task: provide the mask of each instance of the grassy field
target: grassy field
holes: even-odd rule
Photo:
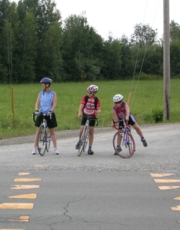
[[[112,114],[112,109],[113,105],[112,98],[117,93],[124,95],[124,100],[128,101],[129,92],[132,92],[132,96],[130,102],[130,109],[139,124],[153,124],[155,121],[153,114],[157,115],[160,111],[161,114],[163,110],[163,81],[159,80],[149,81],[118,81],[96,82],[94,83],[99,86],[99,91],[96,95],[100,98],[102,111],[99,115],[100,122],[99,127],[111,126]],[[34,105],[38,94],[41,90],[41,84],[13,85],[14,93],[14,116],[12,115],[11,86],[7,85],[0,85],[1,98],[0,101],[0,139],[5,138],[32,134],[36,131],[32,120],[31,115],[34,110]],[[88,85],[93,84],[89,82],[85,82],[83,83],[53,83],[51,88],[57,93],[57,107],[55,111],[56,113],[58,124],[57,130],[78,129],[79,127],[79,123],[77,119],[77,113],[80,101],[83,95],[87,93],[86,89]],[[180,80],[175,79],[171,81],[171,85],[170,120],[167,122],[179,122],[180,107],[179,104]]]

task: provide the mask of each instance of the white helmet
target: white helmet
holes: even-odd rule
[[[113,98],[113,102],[116,102],[114,103],[119,102],[123,100],[123,96],[120,94],[116,94]]]
[[[98,90],[98,86],[94,85],[90,85],[91,86],[88,86],[87,90],[90,94],[90,92],[96,93]]]

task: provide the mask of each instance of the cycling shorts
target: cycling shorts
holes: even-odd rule
[[[56,119],[55,113],[54,114],[53,112],[50,120],[50,116],[47,116],[45,117],[47,121],[47,125],[49,129],[54,128],[58,126]],[[37,127],[41,127],[40,126],[43,121],[43,115],[39,115],[38,117],[37,115],[37,118],[35,122],[35,126]]]
[[[96,119],[92,119],[97,117],[92,117],[94,118],[90,119],[89,124],[90,127],[94,127],[96,122]],[[87,117],[83,115],[81,122],[81,126],[84,126],[87,120]]]

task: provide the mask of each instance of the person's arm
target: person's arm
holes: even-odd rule
[[[130,112],[128,104],[126,102],[125,107],[126,115],[125,120],[128,121],[129,121],[129,118]]]
[[[83,106],[83,104],[80,104],[78,112],[78,118],[82,118],[81,117],[83,113],[84,104]]]
[[[115,110],[113,108],[113,118],[114,122],[118,122],[119,120],[119,119]]]
[[[101,111],[101,107],[97,107],[96,114],[96,115],[100,113]]]
[[[96,112],[95,110],[96,115],[100,113],[101,111],[100,100],[98,98],[97,107]]]
[[[56,107],[57,103],[57,97],[56,93],[54,93],[53,100],[53,104],[50,110],[51,111],[53,112]]]
[[[39,93],[35,104],[35,112],[37,110],[38,111],[39,110],[40,100],[40,95]]]

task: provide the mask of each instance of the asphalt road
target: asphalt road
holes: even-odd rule
[[[77,152],[74,147],[77,141],[78,131],[58,132],[58,145],[60,152],[60,156],[54,156],[52,147],[50,153],[46,153],[44,157],[31,155],[33,137],[29,137],[26,143],[16,140],[9,140],[1,141],[0,154],[0,230],[30,230],[34,229],[39,230],[82,230],[101,230],[120,230],[163,230],[180,230],[180,156],[179,149],[180,123],[175,124],[171,124],[148,126],[142,126],[143,133],[147,140],[148,144],[147,148],[143,147],[138,135],[133,131],[133,135],[136,143],[136,153],[129,159],[123,159],[118,156],[113,156],[112,137],[116,130],[104,128],[96,131],[93,149],[95,153],[92,157],[85,153],[80,157],[77,156]]]

